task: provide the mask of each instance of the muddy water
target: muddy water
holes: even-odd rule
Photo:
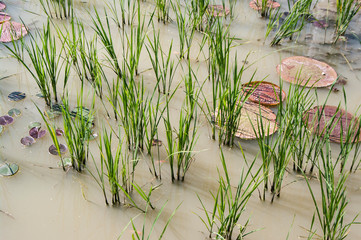
[[[130,239],[132,232],[128,224],[133,217],[139,231],[144,220],[147,233],[159,211],[165,204],[164,210],[156,225],[151,239],[156,239],[172,212],[179,206],[165,234],[165,239],[207,239],[208,234],[198,215],[204,217],[197,195],[201,198],[208,209],[212,208],[212,198],[209,192],[215,192],[217,188],[217,168],[221,168],[219,157],[220,153],[217,142],[210,139],[211,130],[203,115],[199,120],[199,138],[196,148],[195,161],[186,176],[185,182],[172,184],[170,180],[170,171],[167,163],[162,164],[162,181],[156,180],[148,171],[149,161],[145,158],[141,160],[136,171],[136,182],[146,190],[153,186],[163,184],[152,194],[152,203],[157,209],[148,211],[146,219],[137,209],[125,207],[107,207],[100,189],[90,174],[86,172],[80,174],[72,170],[65,173],[58,166],[59,158],[49,155],[47,150],[51,142],[49,134],[27,149],[20,144],[20,138],[27,135],[29,122],[42,120],[33,103],[44,109],[44,102],[36,97],[38,89],[33,79],[18,63],[9,57],[5,49],[1,46],[0,57],[0,78],[6,77],[0,81],[0,113],[4,114],[14,106],[23,112],[3,133],[0,138],[0,161],[16,162],[20,167],[20,171],[15,177],[0,178],[0,239],[116,239],[123,233],[122,239]],[[250,66],[244,77],[246,82],[256,69],[257,81],[267,76],[267,81],[279,83],[275,68],[280,59],[295,55],[309,56],[328,62],[339,74],[348,79],[345,89],[347,96],[347,107],[350,112],[355,112],[361,100],[359,91],[361,84],[358,76],[361,70],[360,57],[361,47],[357,39],[350,37],[349,41],[333,46],[328,44],[330,33],[308,25],[305,30],[299,37],[297,42],[286,42],[280,47],[270,48],[264,40],[265,21],[249,8],[247,1],[239,1],[234,8],[235,18],[231,26],[231,33],[241,39],[242,45],[235,48],[240,63],[251,52],[248,61]],[[257,192],[253,195],[242,218],[241,224],[250,218],[249,231],[260,229],[246,239],[286,239],[288,233],[290,239],[298,239],[306,235],[314,212],[314,207],[306,184],[302,177],[295,174],[290,170],[286,175],[281,197],[271,204],[269,195],[266,202],[259,201]],[[32,32],[41,27],[46,20],[36,0],[26,1],[14,0],[8,2],[7,11],[15,21],[23,20]],[[350,221],[361,209],[359,202],[361,201],[361,173],[357,172],[349,177],[347,184],[349,204],[345,221]],[[223,148],[233,185],[237,183],[241,169],[245,166],[241,151],[237,146],[231,149]],[[174,59],[176,59],[179,44],[175,22],[165,25],[156,23],[155,27],[160,30],[163,47],[168,47],[172,38],[174,42]],[[203,80],[207,75],[205,60],[207,54],[197,57],[202,36],[197,33],[192,48],[192,65],[197,71],[198,79]],[[98,9],[102,9],[105,5],[96,1],[83,1],[76,4],[77,14],[85,22],[87,34],[92,35],[89,18],[85,11],[91,11],[91,4],[95,4]],[[257,141],[238,141],[244,150],[248,161],[252,160],[258,152]],[[184,97],[180,89],[171,104],[171,113],[175,123]],[[23,101],[14,103],[7,101],[7,96],[10,92],[18,90],[25,92],[28,97]],[[152,67],[144,47],[139,71],[143,71]],[[152,71],[144,71],[143,76],[147,87],[151,88],[155,82]],[[361,239],[361,229],[354,225],[350,230],[349,239]],[[71,94],[75,96],[80,83],[74,74],[71,80]],[[338,104],[342,99],[342,92],[332,94],[328,104]],[[104,121],[104,111],[100,106],[96,124],[99,127]],[[141,5],[149,13],[155,6],[147,1]],[[318,199],[320,199],[317,181],[313,180],[311,184]],[[90,147],[94,156],[99,156],[96,142],[92,142]],[[182,71],[180,67],[174,81],[174,85],[181,81]],[[161,147],[159,159],[163,160],[167,157],[165,150]],[[351,28],[357,34],[361,34],[357,26],[358,18]],[[323,99],[328,90],[320,90],[320,98]],[[94,171],[93,164],[89,162],[90,171]],[[164,132],[160,132],[160,139],[164,139]],[[114,120],[109,120],[110,124],[115,124]],[[205,89],[212,87],[206,84]],[[338,145],[332,145],[336,150]],[[258,159],[257,166],[261,165]]]

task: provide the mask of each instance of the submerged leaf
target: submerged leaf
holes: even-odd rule
[[[17,164],[13,163],[7,164],[9,163],[6,163],[0,166],[0,175],[5,176],[11,176],[17,173],[19,169],[19,166]]]

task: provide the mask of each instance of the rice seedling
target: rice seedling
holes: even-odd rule
[[[132,235],[132,239],[143,240],[148,239],[146,240],[152,239],[156,239],[161,240],[170,222],[181,204],[178,205],[176,209],[172,212],[170,216],[167,220],[162,230],[160,235],[156,238],[152,235],[154,228],[158,221],[167,203],[168,202],[166,202],[159,211],[157,215],[152,224],[148,234],[147,235],[145,231],[146,223],[147,212],[148,205],[144,214],[144,220],[140,232],[135,225],[133,217],[130,222],[128,224],[124,229],[118,239],[120,239],[129,224],[131,224],[134,233]]]
[[[140,84],[136,84],[131,74],[128,83],[123,82],[123,84],[121,88],[117,90],[120,99],[119,106],[117,112],[120,118],[120,120],[125,132],[127,144],[129,149],[136,150],[136,149],[143,150],[146,133],[147,123],[147,116],[149,103],[149,98],[145,94],[144,82],[142,80]]]
[[[210,1],[208,0],[191,0],[190,2],[190,6],[191,18],[192,24],[195,29],[202,32],[204,30],[203,21],[206,20],[207,16],[207,9],[209,5]]]
[[[178,130],[173,129],[170,119],[169,108],[167,107],[166,117],[164,117],[164,123],[166,131],[167,149],[166,147],[171,173],[171,178],[173,183],[176,180],[180,181],[184,181],[185,175],[189,169],[191,164],[194,160],[193,156],[194,156],[193,150],[198,138],[197,135],[197,113],[196,108],[192,109],[186,108],[188,109],[182,108],[181,113],[180,111]]]
[[[120,203],[120,190],[118,186],[120,181],[119,174],[119,170],[120,162],[122,151],[122,144],[120,141],[117,145],[115,156],[112,152],[112,132],[108,133],[103,126],[103,134],[99,138],[99,145],[101,165],[102,172],[105,166],[106,173],[111,191],[112,197],[112,205],[116,205]],[[107,204],[106,194],[105,200]]]
[[[230,13],[231,18],[234,18],[234,9],[237,2],[236,0],[228,0],[229,7]],[[224,1],[222,1],[222,2],[224,6]]]
[[[232,46],[233,39],[229,35],[229,28],[224,28],[221,20],[216,20],[213,34],[209,32],[209,60],[208,65],[209,73],[209,77],[212,83],[212,104],[205,102],[208,113],[205,113],[209,116],[208,120],[212,127],[212,138],[215,139],[216,130],[217,126],[219,128],[218,135],[219,145],[222,144],[232,146],[234,142],[234,138],[239,125],[241,111],[245,102],[251,93],[250,91],[243,91],[241,82],[243,74],[245,70],[245,63],[239,68],[237,64],[237,55],[235,55],[233,67],[231,66],[230,59],[230,49]],[[250,77],[249,82],[254,79],[255,73]],[[247,62],[247,56],[244,62]]]
[[[175,66],[175,61],[171,60],[173,41],[172,41],[168,51],[164,53],[160,43],[159,32],[157,33],[153,32],[153,42],[147,35],[149,46],[147,44],[146,46],[152,65],[152,67],[156,77],[158,89],[158,91],[164,94],[169,94],[170,90],[175,74],[175,72],[179,64],[179,61]]]
[[[252,125],[253,130],[255,133],[257,137],[257,142],[260,150],[259,151],[260,156],[261,154],[262,162],[262,169],[264,178],[263,179],[263,192],[261,196],[260,195],[261,200],[265,201],[266,197],[266,192],[269,188],[269,180],[271,163],[273,159],[273,155],[272,142],[273,138],[269,137],[271,129],[270,130],[270,125],[266,126],[265,125],[262,118],[261,109],[260,110],[260,116],[257,120],[257,126]]]
[[[137,7],[137,24],[133,18],[130,27],[130,35],[127,34],[126,31],[123,31],[123,51],[125,54],[125,61],[129,65],[128,70],[129,68],[129,74],[134,75],[139,75],[138,70],[141,52],[143,48],[146,36],[145,32],[147,28],[152,21],[152,15],[149,21],[147,26],[145,26],[145,14],[142,19],[141,8],[140,1],[136,1],[138,2]]]
[[[249,218],[245,223],[240,224],[239,221],[245,211],[247,204],[253,193],[255,191],[262,181],[262,177],[260,174],[261,168],[257,169],[255,175],[251,171],[254,167],[256,158],[252,161],[247,170],[243,169],[242,170],[235,193],[233,190],[234,188],[231,184],[231,180],[228,171],[225,158],[221,149],[221,160],[224,174],[224,178],[218,170],[218,183],[219,181],[218,189],[216,194],[211,193],[213,200],[213,207],[211,211],[207,210],[202,200],[197,196],[202,206],[205,217],[198,216],[209,231],[209,238],[221,239],[225,239],[229,240],[234,239],[241,239],[255,231],[247,232],[249,222]],[[240,228],[236,230],[237,226]]]
[[[184,58],[189,59],[190,53],[190,49],[192,44],[195,31],[195,27],[190,21],[188,17],[190,14],[188,7],[186,7],[186,11],[182,11],[179,1],[176,1],[176,3],[172,3],[172,7],[174,11],[176,14],[176,20],[178,28],[178,32],[180,43],[180,59]]]
[[[118,28],[122,28],[124,31],[124,27],[126,23],[127,24],[130,25],[135,15],[137,8],[138,3],[139,5],[139,0],[135,1],[127,0],[118,0],[120,1],[113,0],[113,2],[111,6],[109,3],[108,7],[111,12],[112,13],[114,22],[117,24]],[[119,6],[120,10],[119,12],[118,8]],[[121,18],[118,17],[121,16]]]
[[[64,137],[68,146],[73,168],[79,172],[81,172],[84,168],[88,158],[89,148],[89,137],[91,133],[91,129],[93,118],[93,111],[91,110],[86,111],[83,105],[83,87],[77,100],[77,114],[73,115],[70,110],[68,96],[63,99],[63,106],[61,106],[62,112],[64,132]],[[93,98],[93,105],[94,103],[94,96]]]
[[[113,39],[112,32],[110,27],[109,18],[106,11],[104,9],[104,11],[106,22],[104,25],[96,9],[94,9],[95,13],[95,16],[92,15],[91,18],[93,23],[92,27],[102,43],[107,53],[106,59],[111,65],[111,67],[114,72],[117,76],[118,78],[122,79],[122,73],[121,66],[119,63],[114,44]]]
[[[345,239],[349,232],[350,226],[357,223],[356,220],[357,216],[349,222],[345,223],[346,208],[348,204],[346,187],[345,183],[349,174],[343,173],[339,174],[338,180],[336,180],[335,170],[335,166],[332,162],[330,143],[329,140],[326,140],[325,149],[321,149],[320,154],[320,160],[317,165],[319,176],[321,195],[321,205],[319,205],[308,180],[306,176],[305,177],[312,199],[316,209],[316,218],[321,226],[321,230],[323,234],[322,239],[326,240],[333,239]]]
[[[156,0],[156,8],[158,20],[158,22],[161,21],[165,24],[170,21],[169,13],[170,9],[170,0]]]
[[[58,51],[56,47],[55,37],[52,36],[49,18],[42,32],[38,31],[37,34],[40,40],[40,44],[36,43],[36,36],[30,34],[31,40],[29,44],[27,44],[22,40],[20,40],[21,48],[17,46],[13,49],[7,45],[6,47],[11,53],[13,57],[17,59],[27,70],[35,80],[45,101],[48,106],[52,105],[54,99],[56,104],[58,101],[58,92],[57,83],[61,75],[63,76],[63,82],[65,88],[70,75],[70,63],[61,56],[65,47],[63,47]],[[19,49],[24,49],[29,57],[34,69],[34,70],[31,69],[30,64],[26,63],[21,52],[19,52]],[[16,46],[14,42],[12,46]]]
[[[54,18],[66,19],[70,17],[73,17],[73,0],[39,0],[40,3],[43,9],[43,10],[47,16]]]
[[[291,41],[292,39],[294,34],[301,31],[303,28],[305,24],[306,19],[309,17],[311,4],[312,4],[312,0],[298,0],[293,6],[289,14],[278,29],[274,36],[272,41],[271,42],[271,47],[280,43],[282,39],[289,37]],[[278,18],[276,14],[274,18]],[[273,26],[273,23],[272,25],[269,26]]]
[[[149,171],[154,174],[154,176],[161,179],[161,161],[158,161],[158,170],[157,172],[155,160],[152,153],[152,149],[155,145],[158,151],[158,158],[159,156],[159,144],[156,144],[155,141],[158,140],[158,130],[160,122],[163,118],[163,114],[168,108],[169,103],[175,94],[177,89],[176,89],[169,95],[162,97],[158,94],[158,95],[155,94],[157,90],[157,84],[153,90],[152,94],[149,99],[149,106],[147,107],[148,111],[148,120],[147,124],[148,126],[146,130],[146,140],[145,144],[148,154],[151,158],[152,169]],[[161,103],[164,102],[164,105]]]
[[[312,107],[315,101],[311,94],[312,94],[312,88],[306,88],[305,86],[295,85],[290,85],[286,102],[286,110],[289,114],[291,123],[290,124],[294,127],[291,129],[291,133],[290,137],[293,139],[292,142],[291,149],[293,161],[293,170],[299,172],[304,171],[305,159],[306,152],[310,142],[311,135],[310,131],[306,127],[306,123],[303,118],[303,113]]]
[[[349,24],[355,15],[357,14],[361,7],[361,3],[359,1],[353,0],[337,0],[336,3],[337,16],[336,20],[335,33],[335,38],[333,42],[333,44],[337,42],[340,36],[344,35],[347,29]]]

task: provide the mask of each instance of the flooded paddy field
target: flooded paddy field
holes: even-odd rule
[[[249,1],[225,1],[223,5],[231,10],[227,18],[215,17],[209,9],[194,23],[203,1],[165,1],[166,8],[160,7],[162,1],[111,1],[75,0],[68,17],[63,19],[56,17],[54,7],[47,7],[36,0],[6,0],[4,12],[12,17],[12,21],[25,24],[28,34],[19,40],[0,44],[0,116],[10,115],[9,110],[16,109],[21,111],[10,120],[0,117],[3,126],[0,138],[0,173],[13,174],[16,169],[4,164],[14,163],[20,168],[15,175],[0,177],[0,239],[130,239],[138,234],[140,239],[208,239],[255,239],[342,239],[361,239],[361,229],[356,223],[347,228],[361,210],[361,174],[358,167],[360,161],[358,140],[360,115],[361,29],[359,13],[354,16],[346,31],[335,44],[336,3],[326,1],[310,2],[309,10],[313,17],[305,19],[303,29],[291,39],[284,37],[278,45],[270,45],[281,23],[286,21],[295,3],[280,0],[279,21],[265,39],[271,17],[263,17],[249,6]],[[276,69],[282,60],[294,56],[304,56],[326,63],[338,73],[331,86],[304,88],[281,78]],[[269,106],[278,118],[265,117],[259,105],[245,113],[247,104],[239,104],[249,97],[244,85],[250,81],[265,81],[281,86],[287,96],[281,106]],[[331,113],[327,130],[314,134],[322,124],[305,123],[305,111],[323,105],[335,106],[338,114],[343,109],[352,115],[344,124],[342,116]],[[229,213],[227,204],[223,215],[217,210],[214,219],[215,225],[210,229],[207,217],[211,217],[214,209],[222,209],[221,192],[234,202],[245,200],[237,210],[240,215],[229,227],[234,232],[228,235],[227,228],[220,230]],[[40,62],[48,61],[44,52],[54,50],[55,64],[36,73],[35,66],[45,66],[30,59],[31,46],[38,46]],[[334,228],[337,234],[327,238],[319,220],[315,205],[318,209],[321,219],[325,210],[335,213],[328,223],[339,222]],[[68,149],[61,157],[49,153],[49,147],[57,141]],[[341,200],[332,208],[322,208],[322,200],[326,196]],[[48,88],[42,92],[34,78],[41,79],[42,73]],[[12,92],[25,93],[25,99],[8,99]],[[49,79],[55,68],[55,95]],[[267,136],[267,126],[279,129],[271,136]],[[237,133],[240,118],[248,127]],[[303,163],[299,168],[298,156],[293,154],[299,150]],[[82,158],[75,154],[82,146],[85,150]],[[247,140],[238,138],[237,134],[254,136]],[[180,33],[185,34],[182,54]],[[186,24],[184,32],[178,32],[182,22]],[[344,211],[336,208],[347,202]],[[33,140],[20,140],[30,134]],[[67,134],[73,129],[80,130],[72,135]],[[339,190],[340,195],[324,189]],[[122,2],[124,7],[124,25],[122,19]],[[219,1],[211,2],[207,4],[223,4]],[[41,122],[41,129],[33,123]],[[295,74],[304,74],[301,68]],[[344,217],[336,218],[339,211]],[[300,131],[308,137],[301,138]],[[42,137],[40,130],[47,130]],[[61,151],[55,147],[53,153]],[[264,190],[265,181],[269,188]]]

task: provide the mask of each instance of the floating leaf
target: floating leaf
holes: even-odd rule
[[[63,136],[64,135],[64,131],[61,129],[56,129],[55,131],[57,136]]]
[[[330,136],[330,141],[338,143],[342,142],[341,141],[341,133],[344,143],[348,132],[350,131],[354,135],[356,134],[359,126],[358,120],[351,114],[340,108],[333,106],[326,105],[324,106],[317,106],[305,112],[303,118],[307,125],[307,128],[313,133],[322,136],[324,136],[326,129],[331,129]],[[353,141],[360,141],[357,139],[353,139]],[[350,136],[354,138],[356,136]],[[352,128],[352,130],[349,129]]]
[[[33,127],[33,128],[29,130],[29,135],[35,139],[38,139],[44,137],[46,133],[46,130],[36,127]]]
[[[5,3],[1,1],[0,2],[0,11],[4,10],[6,7]]]
[[[257,11],[260,11],[262,8],[262,0],[252,0],[249,4],[249,6],[253,9]],[[275,9],[280,7],[280,4],[279,3],[274,1],[268,0],[267,3],[267,8],[270,8]]]
[[[17,91],[10,93],[8,96],[9,101],[19,101],[25,99],[26,95],[25,93]]]
[[[230,11],[230,9],[226,7],[223,7],[223,5],[210,5],[209,4],[208,9],[209,14],[214,16],[215,17],[220,17],[229,15]]]
[[[8,112],[8,115],[12,117],[17,117],[21,115],[21,111],[18,109],[14,108],[12,110],[11,108]]]
[[[0,134],[3,132],[4,128],[1,124],[0,127]]]
[[[54,146],[56,145],[51,145],[49,148],[49,153],[53,155],[58,155],[58,152],[56,147]],[[59,144],[59,149],[61,154],[65,153],[67,151],[67,147],[63,144]]]
[[[5,176],[11,176],[17,173],[19,169],[19,166],[17,164],[13,163],[7,164],[9,163],[6,163],[0,166],[0,175]]]
[[[41,123],[39,122],[31,122],[28,126],[29,129],[35,128],[33,127],[40,128],[41,127]]]
[[[0,125],[8,125],[12,123],[13,123],[14,119],[11,117],[7,115],[3,115],[5,116],[1,116],[0,119]]]
[[[23,137],[20,141],[22,145],[26,146],[30,146],[35,143],[35,139],[34,138],[30,136],[25,136],[27,137]]]
[[[2,12],[0,12],[0,23],[2,23],[6,21],[10,21],[11,20],[11,16],[6,13]]]
[[[294,56],[282,60],[281,64],[276,67],[277,71],[280,75],[283,80],[296,84],[303,86],[312,87],[325,87],[330,85],[337,80],[337,73],[332,67],[325,63],[309,58],[301,56]]]
[[[27,30],[24,25],[21,24],[16,22],[11,21],[7,21],[0,24],[0,29],[2,30],[0,40],[0,42],[11,42],[11,41],[20,39],[21,37],[26,35],[27,34]]]
[[[245,87],[245,91],[248,92],[252,92],[248,99],[253,102],[268,106],[274,106],[279,104],[280,103],[279,99],[280,93],[280,87],[275,84],[269,82],[261,81],[263,82],[256,81],[255,82],[251,82],[243,85]],[[284,101],[286,97],[286,93],[282,90],[282,101]]]
[[[93,122],[94,118],[91,114],[89,109],[84,107],[77,107],[72,111],[70,112],[71,116],[76,117],[80,117],[78,118],[82,117],[86,120],[92,122]]]

